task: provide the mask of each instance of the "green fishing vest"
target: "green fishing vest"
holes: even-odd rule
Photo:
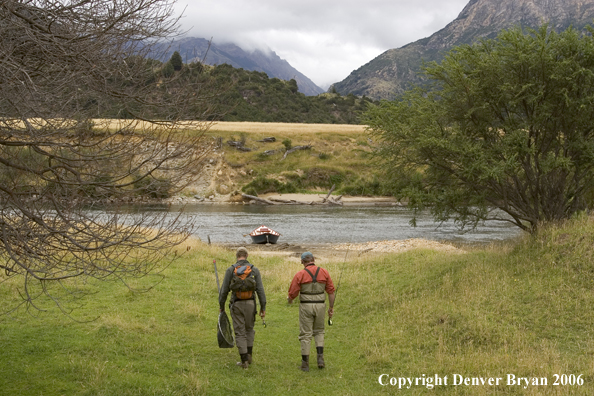
[[[321,268],[319,266],[314,276],[306,267],[305,271],[309,273],[312,278],[312,283],[307,283],[301,284],[300,289],[300,303],[325,303],[325,283],[321,283],[317,282],[317,277],[319,272]]]

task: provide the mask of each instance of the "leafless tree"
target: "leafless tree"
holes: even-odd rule
[[[43,296],[54,299],[53,284],[68,285],[74,278],[123,279],[143,276],[160,268],[172,249],[189,235],[191,226],[162,215],[126,215],[121,206],[142,196],[161,197],[179,190],[192,181],[200,170],[202,160],[209,147],[199,139],[208,125],[205,121],[191,126],[194,131],[187,131],[179,121],[190,118],[205,120],[212,110],[208,105],[211,91],[205,82],[188,78],[180,82],[180,73],[168,78],[160,77],[153,64],[144,57],[150,48],[177,33],[171,0],[0,0],[0,266],[4,283],[13,278],[23,279],[16,284],[26,306],[42,309],[36,298]],[[115,122],[96,118],[113,112],[123,118]],[[94,210],[108,204],[109,212]]]

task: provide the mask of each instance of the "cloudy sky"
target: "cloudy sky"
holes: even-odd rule
[[[388,49],[399,47],[430,35],[442,28],[457,17],[469,0],[178,0],[177,8],[180,12],[185,9],[181,24],[189,37],[213,38],[214,43],[232,42],[247,50],[260,46],[266,46],[325,90],[330,84],[343,80],[354,70],[370,61]]]

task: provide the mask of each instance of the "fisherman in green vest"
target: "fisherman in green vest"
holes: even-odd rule
[[[263,320],[265,316],[266,299],[260,273],[259,270],[247,261],[248,253],[247,248],[241,247],[236,250],[236,256],[237,262],[226,270],[219,296],[220,312],[224,310],[228,294],[232,292],[230,303],[230,311],[233,323],[236,343],[240,356],[241,361],[236,364],[246,370],[252,362],[253,347],[255,334],[254,327],[256,312],[257,311],[255,297],[258,297],[260,304],[260,315]]]
[[[301,255],[301,262],[304,268],[295,275],[290,286],[288,294],[288,302],[290,305],[299,294],[300,298],[299,317],[300,331],[299,338],[301,345],[301,353],[302,357],[301,370],[305,371],[309,371],[309,359],[311,342],[312,336],[315,341],[317,353],[317,362],[318,368],[323,369],[325,365],[323,353],[324,349],[324,334],[326,303],[325,302],[325,295],[327,292],[329,305],[328,312],[329,317],[332,318],[334,305],[334,293],[335,289],[333,283],[327,270],[315,265],[314,255],[310,252],[306,252]]]

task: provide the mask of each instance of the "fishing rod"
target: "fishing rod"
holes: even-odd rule
[[[334,300],[334,304],[336,304],[336,298],[337,292],[340,286],[342,275],[350,247],[351,242],[349,244],[346,251],[344,260],[342,265],[341,266],[338,283],[334,293],[335,297]],[[328,325],[332,327],[333,323],[332,318],[328,318]]]
[[[347,245],[347,249],[346,251],[344,260],[340,271],[339,278],[335,291],[334,296],[335,294],[334,304],[336,304],[336,297],[338,290],[339,289],[343,271],[346,264],[347,257],[351,246],[355,229],[353,228],[351,232],[349,244]],[[328,320],[328,325],[331,326],[333,325],[333,321],[330,317]],[[365,188],[364,187],[363,190],[363,194],[365,190]]]
[[[261,317],[262,319],[262,323],[265,329],[267,326],[267,325],[263,317]],[[257,298],[260,303],[260,309],[261,307],[261,302],[258,297],[256,292],[254,292],[254,296]],[[257,314],[257,304],[255,300],[256,307],[255,305],[256,311]]]
[[[218,291],[220,295],[220,285],[218,275],[216,263],[216,259],[213,259],[213,264],[214,266],[216,279]]]

